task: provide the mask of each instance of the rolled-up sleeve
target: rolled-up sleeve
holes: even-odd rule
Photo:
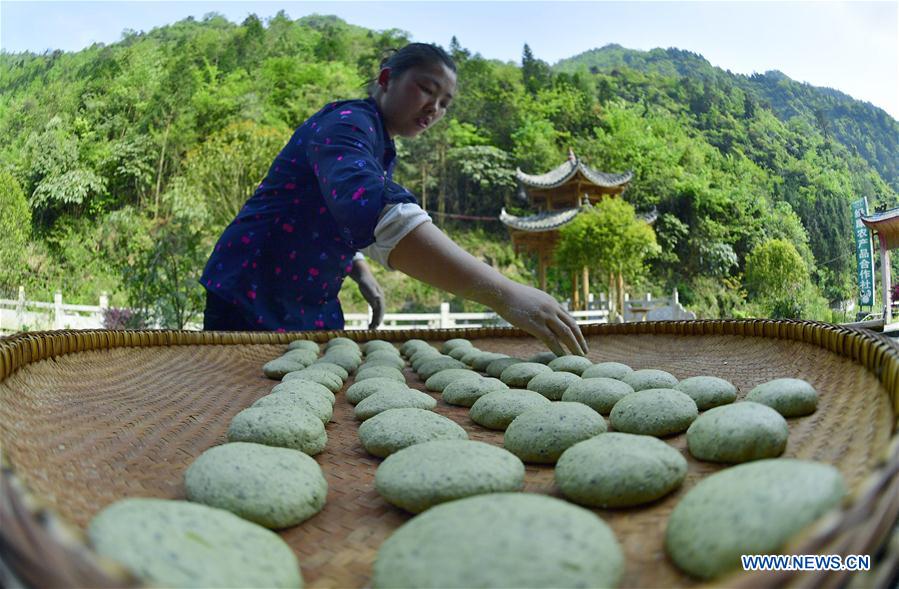
[[[388,262],[390,254],[399,242],[414,229],[425,223],[431,222],[431,217],[417,204],[411,203],[387,204],[375,228],[375,242],[364,249],[364,254],[377,261],[388,269],[393,270]]]
[[[375,130],[381,123],[371,109],[354,106],[346,109],[336,108],[319,119],[305,147],[308,160],[311,164],[326,205],[336,222],[342,239],[351,247],[360,250],[375,242],[375,231],[386,205],[417,202],[415,197],[405,188],[389,179],[376,153],[377,138]]]

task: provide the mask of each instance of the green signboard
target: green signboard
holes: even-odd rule
[[[866,197],[852,203],[853,226],[855,237],[855,245],[857,264],[857,277],[859,289],[859,305],[864,306],[872,306],[874,302],[874,277],[873,248],[871,232],[863,223],[861,219],[862,215],[867,215],[868,210]]]

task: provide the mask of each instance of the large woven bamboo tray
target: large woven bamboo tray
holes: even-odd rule
[[[479,348],[524,357],[541,350],[543,345],[517,329],[472,329],[293,333],[210,333],[163,331],[61,331],[20,335],[0,341],[0,450],[3,462],[0,540],[4,562],[24,584],[37,587],[63,586],[96,587],[136,585],[123,570],[91,553],[82,533],[95,512],[124,497],[184,498],[183,472],[201,452],[224,441],[230,417],[270,391],[274,382],[263,377],[260,366],[283,352],[289,340],[303,338],[322,342],[339,335],[359,340],[423,338],[436,344],[453,337],[470,338]],[[882,559],[879,572],[867,574],[863,587],[891,584],[897,555],[883,551],[899,512],[899,350],[882,336],[823,323],[749,320],[667,322],[584,326],[592,361],[622,361],[636,368],[660,368],[682,378],[706,373],[729,379],[738,387],[740,399],[759,382],[783,376],[805,378],[820,391],[819,410],[809,417],[789,420],[790,434],[785,456],[828,462],[841,470],[852,493],[846,503],[792,540],[785,553],[868,554]],[[301,525],[280,532],[299,557],[307,587],[366,587],[379,545],[411,516],[383,501],[372,487],[378,460],[362,449],[351,407],[339,393],[326,450],[316,457],[330,486],[325,510]],[[684,435],[667,440],[687,457],[690,471],[681,490],[640,509],[595,510],[613,528],[628,559],[622,587],[688,587],[700,584],[677,570],[664,553],[663,538],[668,516],[679,500],[703,477],[722,467],[693,460],[686,451]],[[800,586],[841,586],[858,573],[833,572],[738,573],[718,585],[753,587]],[[469,421],[466,409],[447,405],[438,397],[437,411],[461,424],[473,439],[502,445],[502,433],[487,430]],[[527,466],[525,491],[558,496],[551,467]],[[424,383],[407,367],[407,384],[424,391]]]

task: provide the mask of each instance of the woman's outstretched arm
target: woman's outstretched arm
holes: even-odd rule
[[[564,354],[562,343],[574,354],[585,355],[588,350],[586,342],[576,322],[559,304],[555,299],[541,290],[512,281],[465,251],[431,223],[423,223],[400,240],[389,255],[389,266],[410,276],[448,292],[490,307],[511,324],[533,335],[559,356]]]

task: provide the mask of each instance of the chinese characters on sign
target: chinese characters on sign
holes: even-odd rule
[[[865,306],[873,306],[874,296],[874,281],[873,248],[870,230],[863,224],[861,217],[867,214],[867,199],[863,198],[852,203],[853,225],[855,236],[855,244],[857,263],[857,274],[859,289],[859,304]]]

